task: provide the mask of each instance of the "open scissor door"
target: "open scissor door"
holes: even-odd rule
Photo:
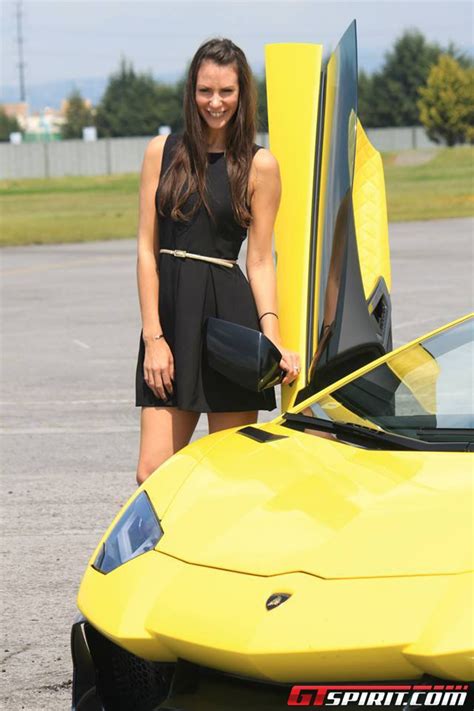
[[[349,27],[322,70],[322,46],[289,44],[267,46],[266,61],[270,146],[280,165],[283,186],[282,201],[275,227],[280,324],[283,343],[301,354],[302,371],[295,388],[283,387],[282,410],[391,349],[390,264],[385,192],[381,157],[369,142],[357,117],[357,58],[355,20]]]

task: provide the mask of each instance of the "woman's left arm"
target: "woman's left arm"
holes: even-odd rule
[[[252,164],[250,183],[252,222],[249,229],[248,238],[246,266],[248,278],[256,304],[261,331],[282,351],[281,367],[287,371],[283,384],[291,383],[298,376],[300,359],[298,354],[287,350],[282,346],[278,319],[274,314],[278,315],[275,268],[272,252],[272,240],[274,225],[281,197],[281,183],[278,163],[274,156],[267,149],[261,149],[255,154]]]

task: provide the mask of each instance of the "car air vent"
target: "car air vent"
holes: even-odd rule
[[[238,430],[238,433],[248,437],[252,439],[261,443],[264,443],[281,439],[287,438],[287,435],[278,435],[256,428],[252,426],[247,426]]]

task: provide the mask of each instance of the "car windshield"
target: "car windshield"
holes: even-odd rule
[[[474,330],[474,319],[471,317],[394,355],[384,363],[299,410],[301,414],[335,422],[342,422],[404,435],[426,441],[472,441],[474,434],[474,405],[473,398],[474,362],[473,344]]]

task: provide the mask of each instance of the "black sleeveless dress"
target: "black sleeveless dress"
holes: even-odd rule
[[[166,402],[156,397],[144,380],[143,368],[145,349],[141,333],[136,374],[136,406],[171,407],[200,412],[221,412],[262,410],[273,410],[276,406],[274,388],[256,394],[231,382],[208,366],[203,351],[203,328],[208,316],[214,316],[254,329],[259,329],[256,307],[249,283],[237,264],[231,268],[198,260],[177,258],[169,254],[159,254],[159,316],[164,336],[173,354],[175,367],[174,394]],[[189,222],[182,222],[158,216],[159,248],[180,249],[201,255],[236,260],[247,232],[235,221],[232,209],[230,189],[224,153],[209,153],[207,179],[209,202],[215,221],[211,219],[202,205]],[[160,178],[169,166],[179,135],[170,134],[165,141]],[[196,198],[192,195],[188,204],[183,207],[186,212]],[[254,155],[261,146],[254,145]],[[154,199],[157,205],[159,186]]]

